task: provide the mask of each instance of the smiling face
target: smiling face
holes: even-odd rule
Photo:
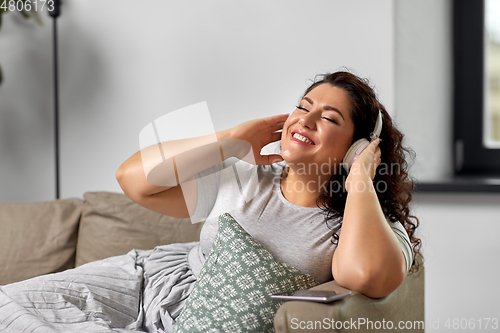
[[[326,83],[319,85],[307,93],[285,123],[282,134],[281,143],[282,150],[281,154],[292,170],[302,165],[308,166],[310,170],[327,171],[322,166],[327,162],[332,168],[328,171],[329,175],[339,169],[340,164],[352,141],[354,133],[354,124],[350,115],[351,102],[348,93],[342,89]]]

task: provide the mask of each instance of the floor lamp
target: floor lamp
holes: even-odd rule
[[[53,0],[54,5],[53,10],[49,11],[49,15],[53,18],[53,53],[54,95],[54,129],[55,151],[55,171],[56,199],[60,199],[60,190],[59,149],[59,95],[58,72],[58,56],[57,19],[60,15],[61,0]]]

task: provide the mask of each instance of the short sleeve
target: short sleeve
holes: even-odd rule
[[[227,160],[203,171],[195,175],[197,190],[197,203],[195,211],[191,217],[197,219],[204,219],[210,214],[215,204],[219,191],[221,175],[221,172],[228,167],[234,164],[233,157]]]
[[[409,272],[413,262],[413,253],[411,243],[408,234],[400,222],[390,222],[389,224],[397,237],[399,242],[406,261],[407,272]]]

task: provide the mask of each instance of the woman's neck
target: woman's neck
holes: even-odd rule
[[[322,192],[326,191],[328,180],[322,179],[323,177],[316,175],[305,175],[297,173],[288,167],[285,167],[283,171],[281,179],[281,190],[284,197],[290,202],[296,205],[304,207],[317,207],[317,199]]]

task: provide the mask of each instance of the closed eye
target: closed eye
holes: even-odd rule
[[[337,124],[339,123],[335,120],[330,118],[325,117],[321,117],[324,119],[336,124]]]
[[[338,124],[338,122],[334,119],[326,117],[321,117],[324,119],[336,124]],[[300,106],[296,106],[297,109],[307,112],[309,112],[309,110],[304,107]]]

